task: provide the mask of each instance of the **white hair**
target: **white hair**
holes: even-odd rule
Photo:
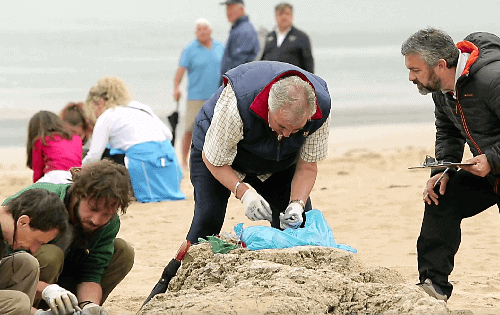
[[[199,25],[205,25],[209,27],[210,28],[211,28],[211,24],[210,23],[207,19],[203,18],[198,18],[200,19],[197,19],[195,23],[195,27],[197,27]]]
[[[294,105],[287,109],[294,112],[295,117],[299,117],[308,116],[309,119],[316,112],[316,96],[313,87],[307,82],[298,76],[290,76],[283,78],[273,84],[270,90],[268,101],[269,110],[273,112],[285,105],[292,105],[297,99],[297,95],[290,89],[302,89],[301,93],[307,102],[306,108]]]

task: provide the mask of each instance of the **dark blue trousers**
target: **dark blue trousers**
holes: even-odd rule
[[[446,295],[450,298],[453,287],[448,278],[454,268],[454,257],[458,250],[461,240],[461,219],[471,217],[498,203],[500,199],[493,189],[492,181],[487,178],[479,177],[462,170],[452,175],[447,185],[445,194],[439,197],[439,205],[425,203],[425,210],[420,235],[417,241],[418,263],[419,278],[422,281],[428,278],[441,287]]]
[[[211,235],[218,235],[222,227],[225,217],[228,199],[232,193],[216,179],[213,176],[206,166],[202,159],[201,151],[192,147],[190,157],[190,176],[191,182],[194,188],[194,197],[195,205],[194,214],[190,229],[187,236],[187,240],[194,244],[198,242],[198,238],[204,238]],[[271,226],[279,229],[279,213],[284,211],[287,207],[290,199],[291,183],[295,170],[296,165],[293,166],[283,171],[274,173],[266,180],[263,182],[254,176],[246,176],[244,182],[249,184],[270,204],[272,211],[272,219]],[[307,211],[312,209],[311,201],[308,198],[305,209]],[[243,205],[241,211],[244,212]],[[305,214],[303,217],[305,223]]]

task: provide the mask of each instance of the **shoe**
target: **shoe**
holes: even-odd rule
[[[423,282],[421,282],[416,285],[428,294],[428,295],[437,299],[437,300],[441,300],[446,302],[448,298],[447,296],[437,284],[433,284],[431,280],[431,279],[426,278]]]

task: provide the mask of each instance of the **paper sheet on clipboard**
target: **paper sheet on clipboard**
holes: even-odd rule
[[[453,162],[451,162],[439,161],[432,157],[428,155],[427,155],[425,160],[424,163],[418,166],[410,167],[407,169],[428,168],[449,168],[447,167],[454,168],[458,168],[462,166],[470,165],[474,165],[473,163]]]
[[[445,162],[441,162],[443,163],[439,163],[431,165],[423,165],[411,167],[408,167],[408,169],[427,168],[445,168],[450,167],[457,168],[462,166],[471,165],[475,165],[472,163],[463,163]]]

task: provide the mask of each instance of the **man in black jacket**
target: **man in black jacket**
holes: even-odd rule
[[[293,19],[293,6],[287,3],[280,3],[275,8],[277,25],[276,29],[267,35],[265,46],[261,60],[280,61],[290,63],[314,74],[314,62],[311,50],[311,46],[309,38],[306,34],[292,25]]]
[[[443,31],[430,28],[416,32],[402,44],[401,52],[405,58],[405,63],[409,71],[409,80],[416,84],[421,94],[431,93],[435,104],[435,114],[436,134],[435,151],[436,159],[451,162],[461,162],[465,143],[467,143],[474,157],[464,162],[473,164],[461,166],[461,169],[447,172],[436,186],[436,182],[443,173],[442,169],[433,171],[423,193],[425,209],[420,235],[417,241],[419,286],[431,296],[446,301],[451,295],[453,286],[447,280],[454,266],[454,256],[458,250],[461,237],[460,226],[462,219],[476,215],[499,202],[498,187],[500,180],[500,38],[490,33],[473,33],[455,45],[451,37]]]

